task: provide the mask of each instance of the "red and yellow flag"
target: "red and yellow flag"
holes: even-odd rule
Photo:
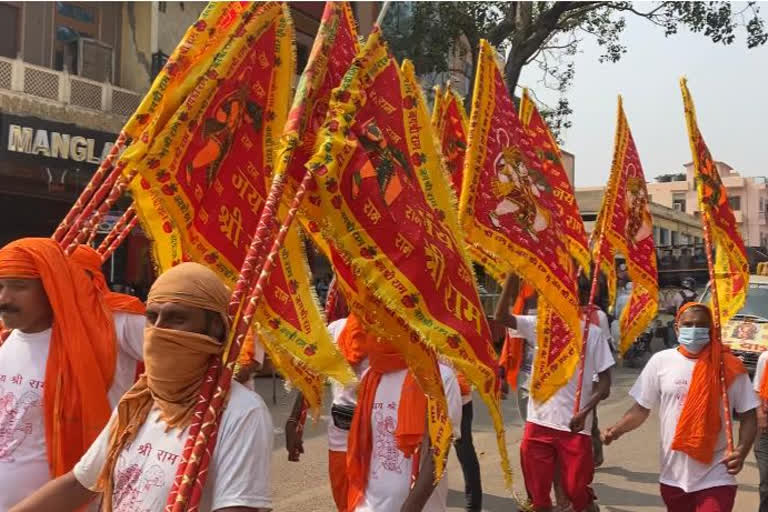
[[[695,182],[697,186],[698,200],[702,222],[709,235],[715,250],[714,277],[716,282],[721,322],[725,323],[740,310],[744,303],[749,281],[749,267],[745,246],[733,213],[729,204],[726,189],[720,177],[715,163],[697,125],[695,108],[684,77],[681,84],[688,131],[693,158]]]
[[[287,118],[291,82],[294,73],[293,30],[286,4],[263,4],[241,30],[236,31],[167,125],[150,146],[146,159],[136,163],[141,176],[139,187],[134,187],[139,215],[144,228],[158,245],[158,262],[162,270],[184,259],[205,263],[230,285],[235,283],[257,225],[271,184],[278,138]],[[289,231],[255,316],[260,338],[272,359],[303,392],[314,408],[319,407],[322,395],[322,375],[344,382],[353,379],[353,374],[331,340],[311,289],[309,273],[297,227]],[[142,182],[152,195],[146,202],[156,202],[161,208],[146,208]],[[176,242],[175,261],[159,250]]]
[[[437,117],[433,123],[433,129],[439,139],[444,162],[457,198],[460,196],[463,177],[464,162],[467,149],[468,127],[467,115],[462,100],[454,90],[448,84],[443,92],[439,110],[436,109],[434,113]]]
[[[496,377],[496,365],[490,344],[490,332],[475,286],[471,267],[466,257],[450,191],[430,127],[430,118],[411,64],[406,61],[401,70],[392,58],[378,30],[373,32],[332,97],[326,121],[317,140],[316,151],[308,166],[317,178],[317,188],[310,192],[304,208],[312,236],[330,242],[329,256],[351,306],[369,328],[392,342],[406,358],[421,387],[430,398],[429,432],[436,452],[437,475],[442,473],[451,430],[447,417],[441,381],[435,361],[437,353],[446,358],[474,384],[489,407],[495,426],[506,473],[510,478]]]
[[[590,256],[585,229],[571,183],[563,165],[561,151],[549,128],[540,114],[526,87],[523,92],[520,104],[520,120],[542,165],[542,172],[546,175],[553,190],[553,196],[558,213],[563,220],[562,229],[566,236],[567,246],[572,257],[585,269],[590,269]]]
[[[481,44],[476,74],[467,154],[459,209],[461,221],[470,242],[470,251],[498,282],[504,281],[509,273],[515,272],[534,286],[539,294],[538,346],[531,386],[533,399],[544,402],[567,382],[576,367],[581,347],[580,317],[574,266],[565,240],[564,219],[559,215],[554,190],[532,143],[522,126],[496,63],[494,50],[484,39]],[[548,318],[561,318],[562,322],[551,323]]]
[[[658,309],[658,289],[656,252],[653,236],[653,223],[650,211],[646,182],[637,150],[624,111],[621,97],[619,97],[614,152],[611,175],[600,213],[601,225],[597,234],[598,242],[609,246],[602,255],[595,255],[595,259],[601,258],[602,267],[610,266],[612,270],[615,264],[612,254],[619,252],[625,255],[629,276],[633,283],[632,295],[628,307],[624,309],[620,321],[621,339],[619,343],[619,352],[624,353],[655,317]],[[602,261],[603,256],[611,259]]]

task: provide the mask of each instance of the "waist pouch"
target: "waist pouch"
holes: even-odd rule
[[[331,413],[334,425],[338,428],[346,431],[350,430],[352,421],[355,411],[355,406],[333,404],[331,408]]]

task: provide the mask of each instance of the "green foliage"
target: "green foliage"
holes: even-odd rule
[[[669,174],[664,174],[657,176],[653,179],[660,183],[665,183],[682,181],[686,181],[687,177],[686,173],[667,173]]]
[[[746,47],[753,48],[768,42],[765,20],[760,16],[758,2],[735,3],[725,2],[660,2],[646,3],[589,1],[527,2],[482,2],[392,2],[382,28],[394,54],[400,59],[408,58],[413,61],[418,74],[441,73],[449,70],[450,60],[461,47],[455,43],[465,36],[475,63],[480,39],[487,39],[505,57],[504,76],[510,91],[514,94],[522,68],[533,63],[539,68],[543,85],[560,93],[559,104],[542,108],[554,132],[569,126],[567,119],[571,112],[565,93],[572,83],[575,71],[572,60],[584,38],[593,38],[603,50],[600,62],[616,62],[628,51],[621,39],[628,16],[639,17],[659,27],[668,37],[684,29],[701,34],[717,44],[729,45],[735,43],[737,31],[742,30],[746,37]]]

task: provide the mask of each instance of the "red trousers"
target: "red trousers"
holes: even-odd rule
[[[594,473],[591,436],[558,430],[527,422],[520,448],[521,464],[527,492],[535,508],[552,507],[550,494],[556,469],[559,465],[561,473],[561,483],[576,512],[582,512],[594,501],[595,495],[590,486]]]
[[[662,498],[666,505],[669,512],[731,512],[733,509],[737,487],[735,486],[719,486],[688,493],[679,488],[662,484],[660,484]]]
[[[348,490],[347,467],[347,452],[335,451],[329,450],[329,473],[333,498],[339,512],[346,512],[348,507]]]

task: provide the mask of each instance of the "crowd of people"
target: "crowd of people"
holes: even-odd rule
[[[230,291],[209,268],[185,262],[160,275],[149,291],[146,304],[133,297],[108,290],[98,254],[84,245],[69,257],[50,239],[21,239],[0,249],[0,317],[4,328],[0,350],[0,511],[24,512],[60,510],[163,511],[183,456],[185,437],[209,363],[221,355],[230,327],[227,313]],[[588,324],[581,408],[575,413],[578,372],[545,403],[528,396],[537,332],[536,295],[523,292],[515,277],[506,281],[494,317],[524,349],[513,379],[524,426],[519,458],[530,507],[537,511],[572,510],[577,512],[599,510],[591,485],[596,467],[602,463],[602,444],[613,445],[644,423],[654,409],[658,412],[661,442],[660,493],[669,511],[733,511],[738,475],[759,433],[768,432],[768,420],[760,397],[768,397],[768,379],[763,379],[768,355],[761,356],[753,385],[739,359],[712,344],[712,313],[707,305],[692,301],[682,302],[676,315],[677,347],[659,351],[649,360],[630,392],[634,404],[617,423],[599,431],[596,411],[599,403],[609,396],[615,360],[607,314],[589,303],[588,282],[580,282],[583,324]],[[427,428],[427,401],[405,359],[388,341],[368,331],[357,316],[342,308],[328,328],[359,380],[354,385],[333,384],[328,435],[328,488],[340,512],[441,511],[447,508],[447,478],[435,479]],[[236,512],[271,510],[273,430],[271,414],[258,394],[235,381],[224,410],[200,510]],[[481,472],[472,437],[473,393],[465,378],[446,362],[439,363],[456,450],[465,478],[466,511],[483,510]],[[304,449],[301,434],[303,399],[300,395],[285,426],[288,459],[299,462]],[[754,450],[760,467],[761,511],[768,510],[768,435],[761,435]],[[732,419],[722,411],[720,365],[738,435],[733,449],[727,446],[726,430]]]

